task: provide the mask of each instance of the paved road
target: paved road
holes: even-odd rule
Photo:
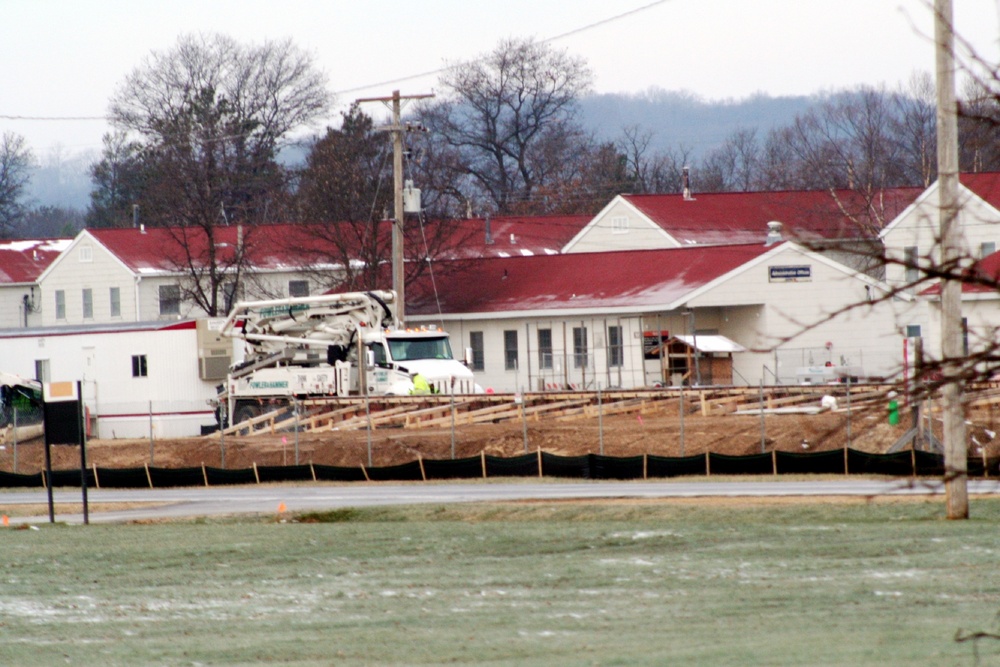
[[[232,514],[274,514],[282,502],[290,512],[367,506],[515,501],[532,499],[549,500],[629,498],[760,497],[829,496],[871,496],[944,494],[943,484],[939,481],[879,480],[847,480],[841,481],[710,482],[624,482],[610,481],[564,482],[390,484],[247,486],[150,490],[90,490],[90,522],[120,522],[140,520],[188,518]],[[48,503],[45,490],[0,492],[0,513],[15,513],[15,505]],[[82,523],[82,515],[60,512],[60,506],[76,509],[81,501],[80,490],[57,490],[54,495],[57,522]],[[975,495],[1000,495],[1000,480],[970,480],[969,493]],[[15,519],[11,522],[46,522],[46,516]],[[105,511],[107,504],[128,504],[130,509]]]

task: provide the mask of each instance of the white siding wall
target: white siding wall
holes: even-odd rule
[[[680,246],[660,228],[621,200],[616,200],[596,217],[593,223],[585,230],[584,235],[567,250],[571,253],[611,251],[616,250],[673,248]]]
[[[938,192],[935,186],[919,201],[891,226],[883,238],[887,259],[903,261],[905,247],[918,247],[918,257],[931,258],[936,262],[939,257],[939,235]],[[962,208],[959,217],[962,230],[965,256],[974,259],[980,259],[980,248],[983,243],[994,243],[996,248],[1000,251],[1000,216],[997,211],[966,189],[962,188],[961,197]],[[894,262],[886,265],[886,282],[897,287],[905,284],[905,268]]]
[[[41,325],[46,326],[69,325],[135,320],[134,281],[131,272],[84,233],[53,263],[40,284]],[[121,301],[121,313],[119,317],[111,318],[110,287],[118,287]],[[93,317],[85,320],[83,310],[83,291],[86,287],[91,289],[93,297]],[[66,317],[61,319],[56,317],[56,293],[59,289],[65,293]]]
[[[0,288],[0,328],[20,328],[25,327],[25,314],[24,297],[32,295],[32,285],[5,285]],[[40,290],[36,287],[34,291],[36,310],[28,310],[27,326],[41,326],[41,313],[37,311],[40,304]]]
[[[697,308],[712,306],[730,308],[742,305],[759,306],[756,310],[744,310],[720,324],[719,332],[751,349],[766,350],[777,346],[783,349],[827,349],[827,342],[832,345],[830,352],[836,364],[842,355],[849,364],[863,366],[868,375],[889,376],[899,372],[902,358],[902,339],[900,322],[909,316],[910,304],[890,301],[848,308],[869,301],[865,282],[791,246],[787,246],[784,250],[692,300],[691,305]],[[797,282],[771,281],[769,269],[773,266],[810,266],[810,280]],[[763,371],[749,364],[766,363],[774,373],[774,354],[738,360],[737,370],[749,379],[759,380]],[[793,369],[777,369],[778,374],[784,378],[794,376]]]

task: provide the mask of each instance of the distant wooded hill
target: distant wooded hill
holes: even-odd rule
[[[688,150],[693,158],[700,158],[721,144],[735,129],[742,127],[759,129],[762,136],[773,127],[787,124],[819,100],[815,96],[773,97],[762,94],[739,100],[704,100],[691,93],[653,89],[640,93],[596,94],[581,100],[581,120],[600,140],[613,141],[621,137],[623,128],[637,125],[643,132],[652,132],[649,149],[654,152],[674,150],[681,146]],[[89,203],[90,181],[88,171],[90,163],[100,157],[95,153],[85,156],[42,156],[42,164],[33,171],[30,189],[31,206],[52,206],[85,210]],[[303,162],[306,149],[293,146],[283,154],[282,161],[292,164]]]

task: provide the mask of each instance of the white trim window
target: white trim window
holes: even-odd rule
[[[611,218],[611,229],[613,234],[627,234],[629,231],[629,218],[626,216],[616,216]]]

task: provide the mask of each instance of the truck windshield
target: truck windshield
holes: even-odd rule
[[[448,336],[429,337],[387,340],[392,359],[397,362],[422,359],[453,359]]]

